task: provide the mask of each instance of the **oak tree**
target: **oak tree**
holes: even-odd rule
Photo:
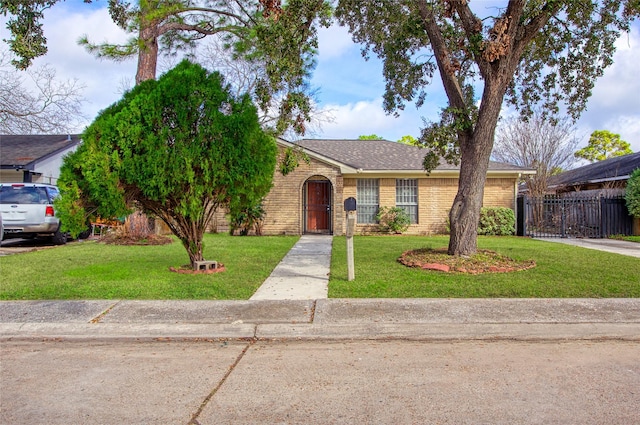
[[[438,156],[453,162],[460,160],[459,187],[450,212],[451,233],[448,252],[453,255],[471,255],[477,251],[477,229],[485,182],[497,122],[504,100],[529,115],[535,105],[541,104],[545,112],[552,114],[559,112],[558,102],[564,100],[567,113],[575,119],[584,108],[595,81],[612,62],[614,43],[640,13],[637,1],[510,0],[501,7],[473,9],[470,0],[339,0],[336,13],[340,23],[349,27],[354,41],[364,44],[363,54],[366,58],[372,52],[382,59],[386,88],[383,105],[389,113],[403,109],[407,101],[415,101],[420,106],[425,100],[427,86],[438,72],[448,99],[440,121],[426,127],[421,136],[421,143],[432,150],[424,159],[427,170],[436,166]],[[481,93],[478,100],[475,95],[476,90]]]
[[[591,135],[587,146],[575,152],[575,157],[578,158],[585,159],[591,162],[601,161],[613,157],[626,155],[632,153],[629,143],[621,139],[620,135],[606,130],[596,130]]]
[[[403,144],[415,146],[419,146],[419,141],[414,137],[410,135],[405,135],[400,138],[397,142]]]
[[[384,140],[384,138],[375,134],[371,134],[369,135],[362,135],[358,136],[358,140]]]
[[[107,217],[120,216],[135,207],[160,217],[181,241],[188,254],[191,265],[203,259],[203,235],[216,210],[237,199],[259,199],[270,191],[276,160],[276,141],[261,129],[256,110],[248,95],[234,97],[218,72],[210,73],[199,65],[184,61],[158,79],[142,82],[120,100],[103,111],[82,135],[83,143],[76,152],[65,158],[59,182],[62,196],[57,204],[59,212],[71,218],[60,218],[74,234],[80,232],[89,213]]]

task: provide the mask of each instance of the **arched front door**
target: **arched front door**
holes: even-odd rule
[[[332,186],[329,180],[318,177],[313,177],[305,182],[304,193],[304,201],[305,233],[332,234],[331,220],[332,212]]]

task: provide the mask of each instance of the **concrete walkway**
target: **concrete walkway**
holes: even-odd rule
[[[638,243],[621,240],[602,238],[535,238],[538,240],[549,242],[561,243],[580,247],[584,248],[597,250],[640,258],[640,244]]]
[[[330,269],[332,242],[332,235],[303,235],[290,251],[275,268],[271,274],[251,298],[249,300],[305,300],[324,299],[328,297],[328,285]]]

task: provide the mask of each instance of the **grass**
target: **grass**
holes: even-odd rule
[[[345,237],[334,237],[329,296],[336,298],[380,298],[449,297],[453,298],[502,297],[549,297],[553,298],[576,297],[640,297],[640,259],[561,244],[516,237],[480,237],[478,241],[479,248],[492,250],[517,260],[534,260],[537,265],[532,269],[515,272],[472,275],[421,270],[404,266],[396,261],[404,251],[422,248],[436,248],[447,247],[448,237],[376,236],[356,237],[354,238],[355,280],[347,281],[346,246]]]
[[[231,237],[227,235],[205,235],[205,258],[223,262],[226,272],[209,275],[185,275],[169,272],[167,268],[188,263],[186,252],[179,242],[161,246],[120,246],[81,242],[35,252],[0,257],[0,300],[36,299],[248,299],[298,239],[294,237]],[[342,298],[491,297],[640,297],[640,259],[561,244],[516,237],[479,237],[479,248],[492,250],[516,260],[534,260],[537,265],[534,269],[516,272],[472,275],[421,270],[400,265],[397,260],[404,251],[423,248],[441,248],[447,245],[448,237],[379,236],[355,236],[354,241],[356,277],[351,283],[347,281],[345,237],[334,237],[329,296]]]
[[[612,239],[616,239],[628,241],[633,242],[640,243],[640,236],[613,236]]]
[[[168,267],[188,264],[188,256],[178,240],[169,245],[155,246],[123,246],[100,244],[93,241],[72,243],[64,246],[0,258],[0,300],[40,299],[248,299],[269,275],[273,269],[296,242],[298,237],[231,237],[227,235],[207,235],[204,239],[205,246],[204,255],[206,259],[216,260],[224,264],[226,272],[207,275],[186,275],[170,272]]]

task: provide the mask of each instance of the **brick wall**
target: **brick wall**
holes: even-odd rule
[[[343,220],[342,176],[337,168],[312,158],[309,165],[303,162],[292,172],[284,176],[277,169],[274,175],[273,188],[267,196],[264,204],[266,215],[263,227],[263,234],[267,235],[290,234],[300,234],[304,233],[303,206],[303,201],[302,197],[304,184],[309,178],[316,176],[328,179],[332,185],[333,206],[331,219],[333,224],[334,234],[342,234]],[[280,148],[280,156],[284,150]]]
[[[332,202],[333,206],[331,219],[335,235],[340,235],[344,226],[342,189],[343,185],[343,179],[338,169],[320,161],[311,158],[309,164],[303,161],[295,170],[285,176],[280,173],[277,164],[274,176],[272,189],[266,197],[263,205],[266,212],[262,230],[263,235],[298,235],[304,233],[303,206],[303,188],[306,181],[312,177],[329,180],[332,185]],[[226,215],[228,211],[224,208],[217,211],[209,227],[209,231],[216,232],[228,232],[230,228]],[[279,146],[278,165],[285,149]]]
[[[487,179],[485,186],[483,202],[483,206],[492,207],[507,207],[515,210],[516,205],[515,192],[515,178],[494,178],[492,179]]]
[[[458,178],[440,178],[426,177],[418,179],[419,198],[418,203],[418,224],[412,224],[405,233],[418,235],[441,234],[445,232],[449,211],[458,189]],[[503,178],[493,179],[487,179],[483,202],[484,206],[499,206],[515,208],[515,178]],[[380,206],[395,206],[395,178],[379,178]],[[344,198],[351,196],[356,197],[356,190],[357,178],[344,178]],[[368,233],[376,231],[376,226],[368,225],[357,225],[357,233]]]

